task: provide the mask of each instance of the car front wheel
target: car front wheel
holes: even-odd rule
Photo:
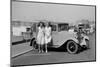
[[[77,53],[78,51],[78,44],[76,42],[72,41],[68,41],[66,48],[67,48],[68,53],[73,54]]]

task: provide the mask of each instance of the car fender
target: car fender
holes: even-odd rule
[[[86,39],[89,40],[89,37],[85,35],[83,36],[86,41]]]
[[[66,41],[72,40],[78,44],[79,43],[78,39],[74,38],[71,38]]]
[[[86,40],[90,41],[89,40],[89,37],[85,35],[84,35],[81,43],[80,44],[81,46],[86,45],[87,45]]]
[[[67,38],[59,42],[57,42],[57,45],[55,47],[57,48],[62,46],[69,41],[73,40],[74,42],[78,44],[79,43],[78,39],[74,38],[70,38],[72,37],[68,38]]]

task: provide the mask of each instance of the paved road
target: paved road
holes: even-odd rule
[[[18,44],[16,45],[12,45],[11,48],[11,57],[15,57],[27,52],[28,52],[33,49],[31,46],[29,46],[30,43],[29,42],[25,42],[25,43]]]
[[[10,62],[14,65],[24,65],[37,64],[52,63],[68,62],[81,61],[88,61],[95,60],[95,34],[92,34],[90,37],[90,43],[89,41],[90,47],[90,49],[86,50],[83,51],[77,54],[68,54],[68,52],[62,51],[61,51],[58,49],[53,49],[55,48],[49,49],[49,52],[47,53],[40,53],[42,54],[36,53],[38,52],[33,50],[27,53],[17,57],[13,58],[12,57],[12,62]]]

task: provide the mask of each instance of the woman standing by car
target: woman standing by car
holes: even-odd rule
[[[45,48],[46,54],[48,52],[47,47],[48,43],[52,42],[51,41],[51,27],[50,22],[48,22],[45,27]]]
[[[39,52],[39,53],[43,52],[44,39],[44,24],[45,23],[41,22],[38,24],[38,30],[37,37],[37,41]]]

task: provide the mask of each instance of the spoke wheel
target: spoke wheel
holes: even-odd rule
[[[78,49],[78,45],[73,41],[69,41],[67,44],[66,48],[67,48],[68,53],[73,54],[77,53]]]

